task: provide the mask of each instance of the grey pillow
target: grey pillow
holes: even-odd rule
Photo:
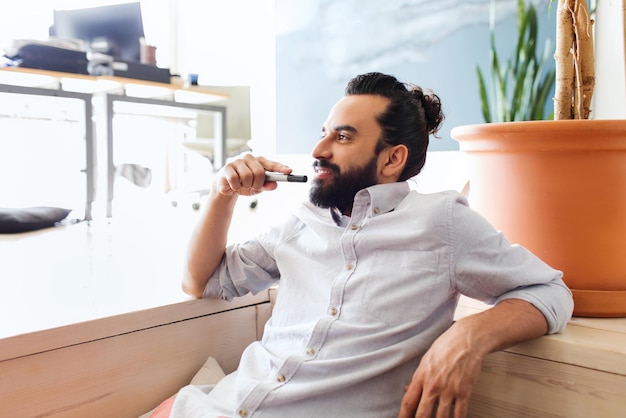
[[[41,206],[39,207],[17,208],[0,208],[0,233],[16,233],[36,230],[53,226],[67,217],[70,213],[71,209]]]

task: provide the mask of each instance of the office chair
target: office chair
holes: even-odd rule
[[[186,149],[197,153],[206,158],[211,162],[212,174],[216,174],[217,170],[214,164],[214,145],[215,143],[213,138],[202,138],[200,139],[184,140],[181,145]],[[227,158],[235,156],[250,149],[248,145],[249,140],[238,138],[227,138],[225,154]],[[196,210],[200,208],[200,199],[211,191],[208,188],[206,189],[200,189],[192,191],[196,195],[196,199],[192,204],[192,208]],[[171,203],[176,207],[176,202]]]

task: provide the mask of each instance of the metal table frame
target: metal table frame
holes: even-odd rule
[[[114,131],[113,127],[114,109],[115,102],[122,102],[188,109],[209,113],[214,115],[214,135],[215,141],[214,158],[213,163],[216,169],[220,168],[225,164],[226,134],[226,107],[213,105],[179,102],[172,100],[134,97],[120,94],[105,93],[106,97],[106,107],[105,111],[107,140],[107,200],[106,215],[108,218],[112,217],[112,210],[114,195],[114,187],[116,168],[114,162]]]
[[[66,91],[65,90],[1,84],[0,85],[0,93],[7,93],[27,95],[57,97],[72,99],[78,99],[84,101],[85,116],[85,124],[86,166],[84,170],[86,174],[86,197],[84,219],[88,221],[92,219],[92,207],[95,195],[95,144],[93,122],[92,118],[93,114],[92,94]]]

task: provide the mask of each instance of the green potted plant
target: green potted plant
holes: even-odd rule
[[[488,219],[512,241],[524,245],[551,265],[563,271],[564,279],[574,294],[576,316],[626,316],[626,258],[623,253],[626,246],[626,120],[594,120],[591,105],[594,83],[594,52],[585,49],[593,46],[593,22],[585,0],[559,0],[556,9],[557,29],[554,120],[528,120],[512,119],[499,122],[454,127],[451,134],[468,158],[470,189],[470,204]],[[519,10],[526,10],[524,0],[519,0]]]
[[[550,53],[550,40],[547,39],[541,56],[537,55],[538,33],[538,19],[536,9],[531,2],[527,7],[523,0],[518,0],[517,17],[517,24],[518,36],[513,55],[505,63],[501,62],[496,46],[496,0],[491,0],[489,25],[490,25],[490,66],[489,89],[487,85],[486,78],[478,65],[476,69],[478,78],[483,118],[488,123],[547,119],[546,108],[554,88],[555,70],[546,68]]]

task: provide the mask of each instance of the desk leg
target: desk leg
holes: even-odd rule
[[[88,221],[92,220],[92,206],[95,199],[95,169],[96,159],[94,133],[93,110],[92,96],[90,95],[84,99],[85,107],[85,130],[86,152],[86,202],[84,220]]]
[[[115,165],[114,167],[113,152],[113,108],[114,96],[106,94],[106,99],[105,118],[106,122],[107,144],[107,192],[106,215],[107,219],[112,217],[112,205],[114,197]]]
[[[226,158],[226,110],[225,108],[220,111],[216,111],[214,114],[214,155],[213,164],[216,172],[224,166]]]

